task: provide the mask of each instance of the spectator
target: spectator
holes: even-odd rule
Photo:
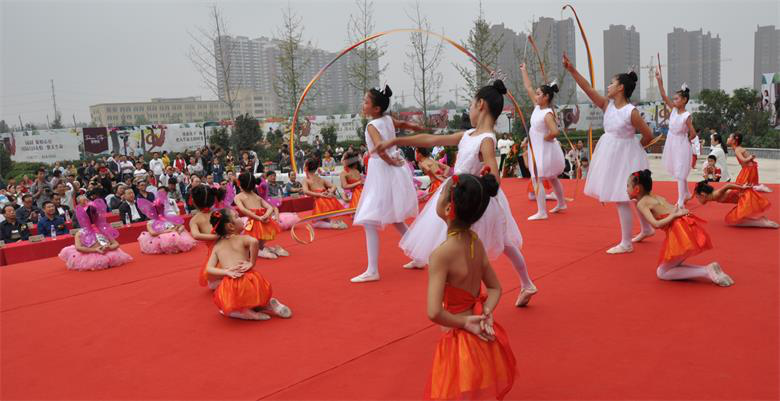
[[[250,172],[254,172],[254,162],[250,159],[250,155],[247,151],[243,151],[241,155],[241,159],[240,164],[241,172],[250,171]]]
[[[128,175],[132,176],[134,170],[134,166],[132,162],[128,160],[127,156],[121,156],[121,161],[119,164],[121,174],[123,181]]]
[[[165,202],[164,214],[168,215],[171,214],[176,215],[180,214],[179,207],[178,209],[177,201],[168,195],[168,191],[166,187],[162,187],[158,189],[157,196],[161,196],[165,193],[166,204]]]
[[[323,170],[329,174],[335,171],[335,168],[337,164],[330,150],[326,150],[324,154],[324,158],[322,160],[322,166]]]
[[[722,176],[722,171],[716,165],[717,161],[717,157],[711,153],[707,158],[707,162],[703,164],[702,175],[705,180],[714,181],[720,181]]]
[[[208,187],[213,187],[215,186],[215,182],[213,176],[214,175],[209,174],[207,175],[206,176],[206,185],[210,186]]]
[[[120,218],[126,224],[129,222],[134,223],[148,220],[146,216],[142,213],[138,209],[133,190],[127,187],[123,195],[123,202],[119,205]]]
[[[57,214],[56,208],[53,202],[49,201],[44,203],[43,213],[40,218],[37,225],[38,234],[47,237],[51,236],[52,231],[56,232],[54,236],[67,234],[68,230],[65,223],[65,219],[61,216]]]
[[[146,169],[144,169],[144,167],[143,162],[139,160],[135,164],[135,169],[133,173],[133,178],[136,179],[142,179],[148,177],[148,173]]]
[[[165,169],[171,165],[171,161],[170,159],[167,151],[163,151],[162,154],[161,160],[163,163],[163,165],[164,169]]]
[[[62,217],[66,222],[72,220],[73,216],[72,211],[70,207],[61,203],[61,199],[62,199],[61,195],[55,192],[52,198],[52,202],[54,205],[56,214]]]
[[[167,193],[169,199],[173,199],[176,202],[183,202],[183,198],[181,193],[178,187],[178,180],[175,178],[171,178],[167,183],[166,189]]]
[[[297,176],[295,171],[291,171],[289,174],[289,181],[285,187],[285,196],[291,197],[296,197],[300,196],[303,190],[301,183],[297,181]]]
[[[18,208],[16,216],[18,221],[23,224],[26,224],[30,222],[37,222],[41,214],[42,214],[40,210],[33,202],[33,198],[30,194],[25,194],[22,198],[22,206]]]
[[[585,157],[581,159],[581,179],[586,179],[588,171],[589,165],[589,161],[587,157]]]
[[[43,203],[51,200],[51,196],[53,192],[49,182],[47,182],[45,178],[46,168],[40,168],[37,173],[36,179],[29,190],[32,192],[33,199],[38,207],[38,208],[42,207]]]
[[[119,163],[118,158],[119,156],[116,154],[114,154],[108,158],[106,162],[106,166],[111,172],[113,176],[118,176],[120,171]]]
[[[152,175],[154,176],[155,180],[159,180],[159,178],[163,173],[164,169],[164,165],[162,160],[161,160],[158,152],[154,152],[152,160],[150,160],[149,165],[150,170]]]
[[[147,180],[143,179],[137,179],[135,187],[136,191],[135,192],[135,198],[142,198],[147,200],[150,202],[154,202],[155,198],[155,194],[148,190],[148,184]]]
[[[503,167],[506,160],[510,152],[511,148],[514,142],[511,138],[510,140],[509,134],[504,134],[498,141],[497,146],[500,154],[499,171],[503,171]]]
[[[266,173],[266,180],[268,183],[268,196],[272,198],[279,198],[283,197],[284,188],[282,186],[276,179],[276,172],[271,170]]]
[[[62,170],[58,169],[55,168],[52,173],[52,176],[50,180],[49,179],[49,184],[50,188],[54,189],[62,180]]]
[[[187,201],[185,203],[189,212],[195,206],[190,204],[189,200],[191,197],[192,189],[200,185],[201,183],[200,177],[196,175],[192,175],[190,178],[189,183],[186,187],[183,193],[184,197]]]
[[[26,223],[17,220],[16,210],[10,205],[2,206],[4,221],[0,223],[0,239],[6,243],[12,243],[21,240],[29,240],[29,229]]]
[[[128,187],[123,184],[119,184],[116,189],[116,192],[108,195],[105,199],[107,205],[110,210],[118,210],[123,200],[123,195],[125,191]]]
[[[187,167],[187,172],[191,175],[193,174],[202,175],[204,170],[200,160],[195,156],[191,156],[189,165]]]
[[[174,161],[174,167],[177,171],[181,173],[186,172],[186,162],[183,158],[182,154],[178,153],[175,160]]]
[[[716,165],[721,171],[721,179],[726,182],[731,182],[731,177],[728,168],[727,160],[728,150],[722,140],[721,135],[717,133],[714,129],[710,129],[710,155],[715,156],[717,159]]]
[[[213,176],[213,178],[215,182],[219,182],[223,181],[224,177],[224,168],[221,164],[220,159],[215,157],[213,160],[212,165],[211,172]]]

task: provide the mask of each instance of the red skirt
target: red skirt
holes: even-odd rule
[[[351,208],[357,208],[359,202],[363,187],[361,184],[360,186],[354,187],[351,191],[351,196],[350,201],[348,207]]]
[[[225,276],[214,293],[214,301],[218,308],[226,315],[232,312],[264,306],[268,304],[272,294],[271,284],[258,273],[251,270],[238,278],[233,278]]]
[[[685,259],[712,248],[710,237],[699,224],[707,222],[693,215],[678,217],[677,218],[662,229],[666,232],[666,237],[663,244],[659,258],[659,263]]]
[[[725,215],[725,221],[729,224],[737,224],[745,219],[756,218],[761,216],[771,205],[770,201],[752,189],[748,188],[743,190],[732,190],[729,195],[738,191],[737,205]]]
[[[277,222],[270,217],[264,222],[248,217],[248,219],[244,227],[244,234],[248,235],[260,241],[269,241],[275,239],[276,235],[282,231]],[[266,209],[260,208],[262,209],[253,209],[252,212],[260,217],[266,213]]]
[[[736,184],[741,185],[750,184],[755,185],[759,185],[759,180],[758,165],[754,160],[751,164],[743,166],[735,181]]]
[[[313,214],[319,214],[332,211],[345,209],[341,203],[338,199],[334,198],[328,198],[316,197],[314,200],[314,209]]]

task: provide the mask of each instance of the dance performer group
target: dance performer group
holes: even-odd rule
[[[495,124],[504,106],[505,85],[499,79],[477,91],[468,108],[473,129],[448,135],[421,134],[396,138],[397,127],[421,132],[421,126],[395,120],[386,114],[393,91],[388,87],[367,91],[363,101],[363,114],[370,119],[364,135],[370,153],[365,181],[359,171],[360,155],[344,154],[341,187],[352,194],[348,207],[356,208],[353,223],[364,227],[367,255],[366,270],[350,280],[356,284],[380,280],[379,231],[391,224],[402,236],[399,246],[411,260],[404,269],[429,268],[427,310],[430,320],[448,329],[436,347],[427,396],[433,399],[480,397],[503,398],[513,385],[517,364],[506,333],[492,316],[503,291],[490,262],[503,253],[509,258],[519,277],[521,289],[515,305],[522,308],[539,292],[531,279],[521,249],[523,239],[502,189],[495,154],[496,145]],[[635,245],[661,228],[666,234],[658,261],[657,276],[664,281],[703,277],[722,287],[735,283],[717,262],[697,267],[686,260],[712,247],[711,239],[701,225],[705,222],[684,208],[692,196],[687,189],[693,131],[690,113],[685,108],[690,94],[685,86],[670,99],[664,92],[660,72],[657,77],[664,102],[671,108],[670,128],[663,153],[663,163],[678,183],[678,196],[674,205],[654,192],[647,156],[641,145],[651,142],[652,133],[629,100],[638,80],[634,71],[613,77],[605,97],[597,93],[564,55],[562,64],[595,105],[604,111],[605,134],[598,140],[584,188],[586,195],[616,205],[620,226],[620,242],[606,251],[610,254],[630,253]],[[272,258],[290,255],[279,246],[268,246],[280,232],[278,208],[255,193],[256,180],[250,172],[238,176],[239,195],[203,184],[193,189],[191,201],[197,209],[189,223],[189,234],[182,226],[182,219],[165,213],[167,200],[162,190],[154,203],[142,202],[140,207],[152,219],[139,239],[143,253],[166,254],[190,251],[198,240],[208,243],[209,257],[198,275],[200,284],[214,291],[214,301],[221,315],[250,320],[292,317],[291,309],[272,296],[272,285],[253,269],[258,257]],[[523,64],[521,69],[525,87],[534,105],[529,136],[531,148],[530,168],[536,188],[537,211],[529,220],[549,219],[544,182],[548,182],[558,203],[549,213],[561,213],[568,209],[559,177],[564,166],[553,102],[558,86],[554,83],[533,87]],[[75,245],[64,249],[60,255],[70,270],[95,270],[118,266],[132,260],[116,243],[117,232],[102,218],[106,208],[102,200],[82,201],[76,212],[82,228],[76,236]],[[695,186],[695,196],[700,203],[717,202],[737,204],[725,217],[727,224],[755,227],[779,227],[763,215],[770,202],[756,191],[758,172],[754,157],[741,147],[742,137],[738,134],[728,137],[743,168],[736,182],[716,189],[706,181]],[[317,175],[317,160],[308,160],[303,192],[315,198],[315,214],[346,208],[336,199],[332,185]],[[417,161],[432,183],[427,202],[418,215],[418,196],[412,176],[397,146],[417,147]],[[457,146],[458,152],[452,175],[447,166],[429,157],[432,146]],[[639,213],[641,232],[632,237],[633,216],[632,202]],[[343,221],[319,221],[319,228],[345,229]],[[415,221],[408,228],[405,222],[413,217]]]

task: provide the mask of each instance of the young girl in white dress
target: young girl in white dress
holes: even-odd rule
[[[408,230],[404,220],[416,216],[418,212],[417,193],[413,183],[413,178],[397,147],[387,147],[381,150],[375,150],[375,146],[383,141],[389,141],[395,138],[395,127],[421,131],[422,128],[414,124],[398,121],[384,114],[390,104],[391,90],[387,84],[383,90],[372,89],[364,95],[363,114],[371,120],[366,127],[365,136],[367,147],[371,152],[367,165],[367,174],[361,195],[353,221],[353,225],[362,225],[365,229],[368,265],[364,272],[350,280],[355,283],[375,281],[379,280],[379,241],[378,230],[391,223],[402,235]]]
[[[551,105],[555,94],[559,90],[556,83],[542,85],[534,91],[524,63],[520,67],[522,74],[525,88],[529,97],[533,102],[535,106],[530,119],[530,130],[529,134],[533,155],[528,161],[532,179],[537,181],[538,193],[536,199],[538,209],[537,213],[529,217],[528,220],[539,220],[548,218],[546,207],[546,195],[543,180],[547,180],[551,184],[558,204],[549,212],[556,213],[567,208],[562,186],[558,178],[565,168],[564,155],[560,145],[556,138],[559,132]]]
[[[669,99],[664,89],[662,76],[660,70],[656,70],[656,77],[662,99],[671,112],[669,119],[669,129],[663,151],[662,162],[667,170],[677,182],[678,191],[677,206],[683,209],[685,202],[692,198],[687,185],[687,178],[691,169],[692,141],[696,135],[690,112],[686,111],[686,106],[689,100],[690,89],[684,83],[680,90],[676,92],[672,100]]]
[[[604,111],[604,133],[599,139],[591,160],[584,190],[585,194],[595,198],[602,202],[611,202],[616,204],[621,228],[621,240],[619,244],[606,251],[610,254],[633,252],[632,242],[638,242],[654,234],[653,228],[641,214],[639,215],[641,228],[641,233],[632,239],[633,216],[628,195],[625,189],[625,183],[631,173],[648,169],[648,159],[642,145],[652,141],[652,133],[638,111],[629,101],[638,79],[637,75],[633,71],[616,75],[608,87],[606,96],[601,96],[575,68],[564,53],[563,66],[570,74],[595,105]],[[641,141],[637,141],[635,134],[638,129],[642,136]]]
[[[458,146],[458,152],[454,167],[454,174],[470,174],[475,175],[492,174],[500,181],[495,155],[496,139],[493,131],[496,119],[503,109],[504,97],[507,92],[502,80],[497,80],[492,84],[480,89],[470,104],[469,117],[474,129],[449,135],[435,135],[425,134],[395,138],[377,145],[376,150],[380,152],[397,145],[418,147],[449,146]],[[522,244],[522,235],[512,215],[508,201],[503,191],[499,190],[497,195],[492,198],[484,214],[471,228],[482,241],[490,259],[496,259],[502,252],[509,258],[520,276],[522,287],[515,306],[525,306],[537,290],[529,276],[524,258],[519,248]],[[400,246],[408,256],[413,259],[405,268],[422,268],[427,264],[432,251],[446,239],[447,225],[437,214],[436,207],[440,195],[445,185],[441,185],[401,240]]]

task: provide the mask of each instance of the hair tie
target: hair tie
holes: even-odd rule
[[[492,172],[490,166],[487,165],[483,166],[483,167],[480,172],[480,176],[484,176]]]
[[[220,211],[215,211],[213,214],[214,217],[218,219],[219,219],[223,216],[222,215]]]
[[[459,175],[453,175],[452,178],[453,183],[456,185],[459,183]]]

